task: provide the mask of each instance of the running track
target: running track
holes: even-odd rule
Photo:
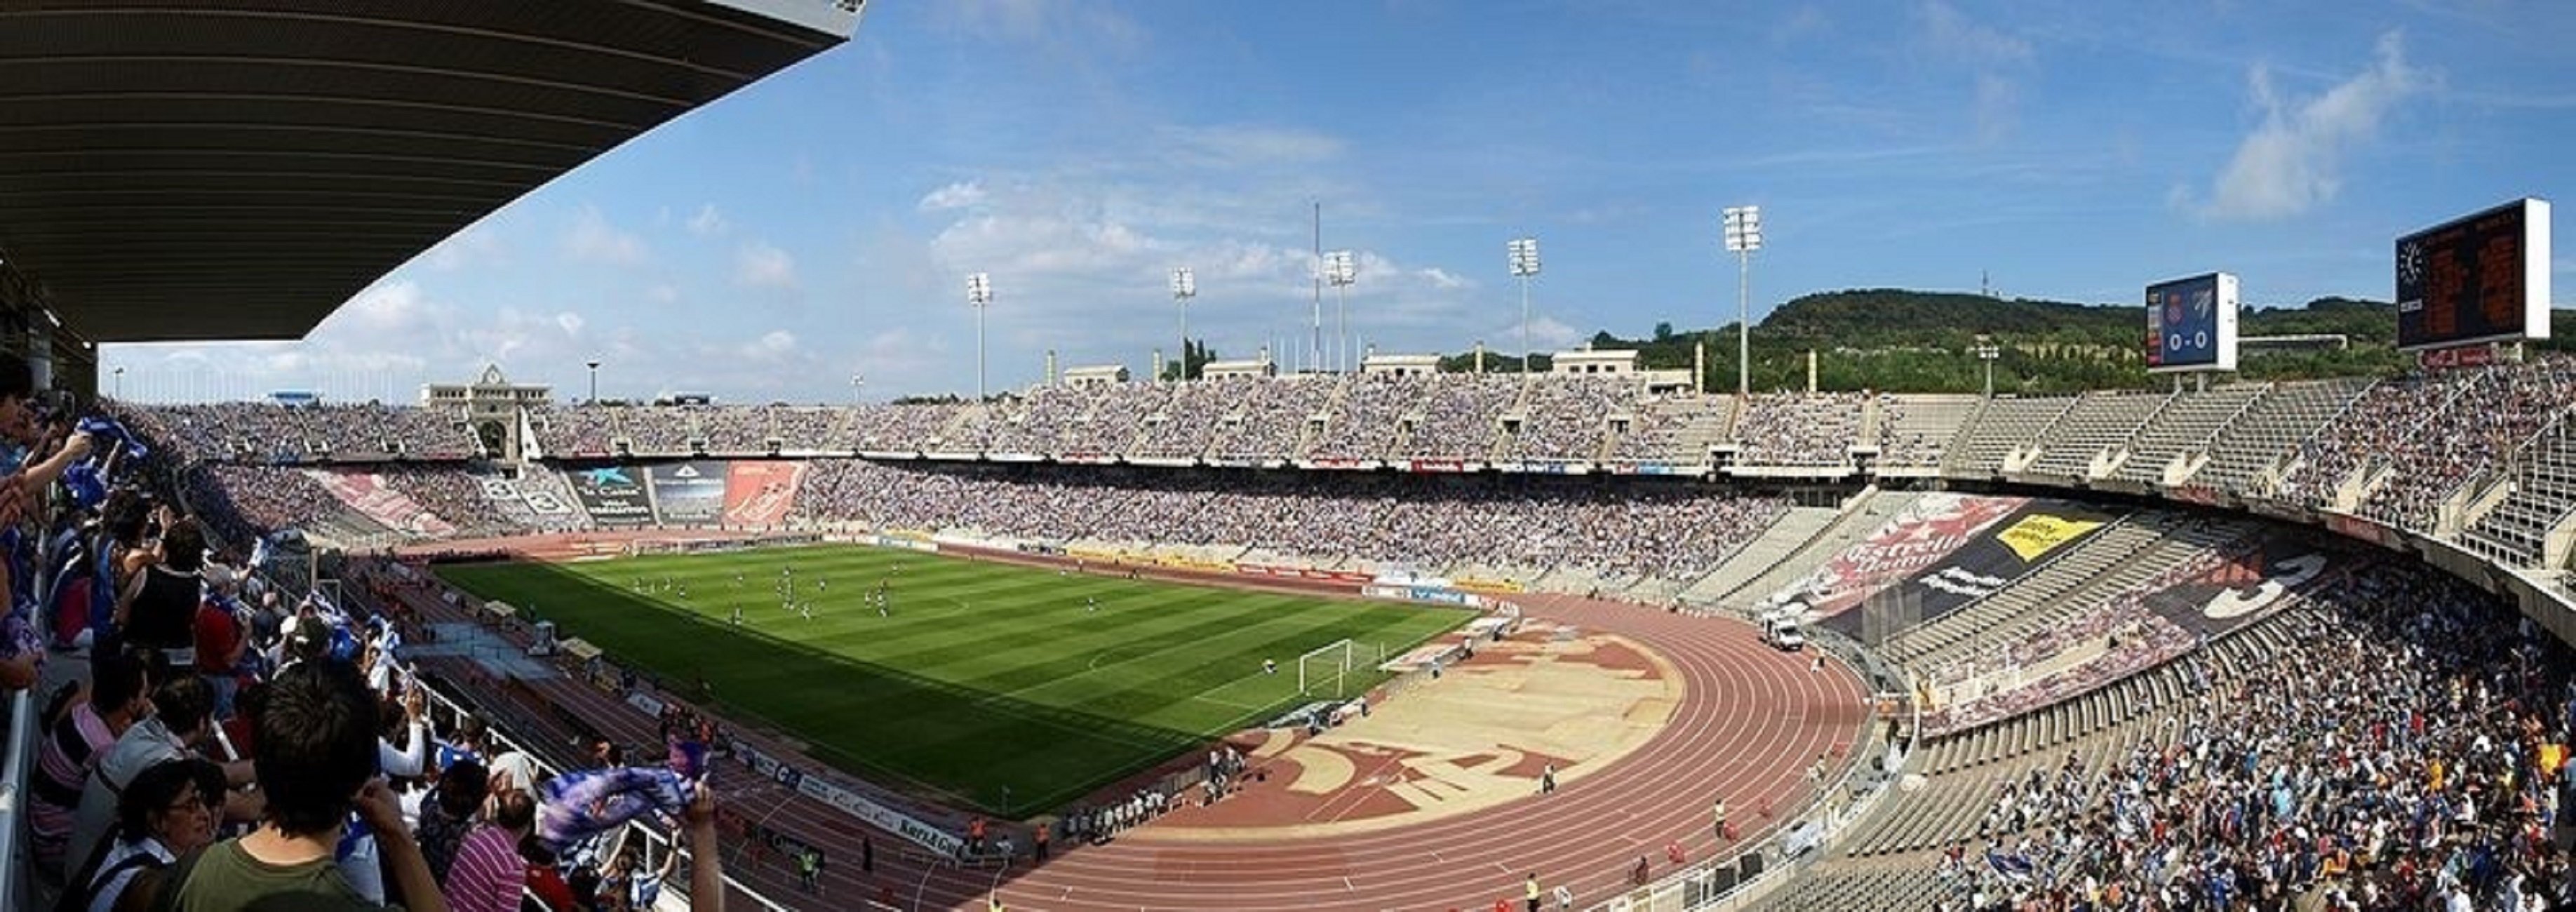
[[[1678,839],[1694,862],[1720,849],[1711,827],[1710,802],[1723,794],[1743,842],[1752,842],[1788,821],[1811,795],[1805,769],[1817,756],[1858,740],[1867,712],[1857,677],[1837,662],[1811,673],[1806,654],[1786,655],[1768,648],[1741,622],[1543,594],[1524,598],[1527,614],[1630,637],[1661,652],[1688,685],[1668,727],[1626,757],[1563,784],[1555,795],[1528,797],[1485,812],[1348,837],[1212,844],[1156,842],[1148,832],[1098,846],[1065,846],[1041,869],[1022,864],[1005,872],[937,865],[926,869],[899,849],[907,842],[730,764],[714,780],[728,810],[827,847],[830,857],[819,895],[800,892],[789,867],[773,858],[727,870],[774,900],[803,910],[848,909],[890,893],[905,908],[981,908],[994,888],[1011,909],[1035,912],[1090,910],[1483,909],[1506,897],[1518,908],[1523,875],[1536,871],[1548,892],[1567,884],[1585,906],[1625,889],[1635,858],[1647,855],[1658,878],[1673,871],[1663,846]],[[654,722],[619,700],[567,677],[530,683],[595,727],[628,743],[656,744]],[[750,741],[807,769],[822,768],[774,740],[751,734]],[[864,835],[877,846],[875,872],[860,872],[857,845]],[[455,617],[444,604],[423,594],[410,600],[431,615]],[[731,908],[757,908],[738,896]]]

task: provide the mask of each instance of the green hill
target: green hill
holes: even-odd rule
[[[1983,336],[2002,350],[1994,371],[1997,392],[2047,393],[2160,386],[2170,381],[2146,373],[2142,350],[2143,316],[2139,303],[2095,304],[1893,289],[1855,289],[1806,295],[1784,303],[1754,328],[1751,378],[1756,390],[1806,387],[1808,351],[1817,353],[1816,386],[1831,391],[1871,389],[1907,392],[1975,392],[1983,387],[1983,365],[1971,352]],[[2248,379],[2293,379],[2402,372],[2412,361],[2393,349],[2394,309],[2386,302],[2327,297],[2295,307],[2246,307],[2239,325],[2244,337],[2342,334],[2350,347],[2340,351],[2243,350],[2238,376]],[[1694,342],[1708,341],[1708,388],[1721,391],[1735,386],[1735,326],[1683,332],[1663,323],[1644,337],[1629,338],[1604,330],[1588,340],[1593,348],[1637,348],[1649,369],[1688,369],[1692,363]],[[2544,350],[2576,348],[2576,311],[2557,312],[2551,340],[2536,344]],[[1518,358],[1488,356],[1488,370],[1510,370]],[[1450,369],[1465,369],[1468,355],[1445,358]]]

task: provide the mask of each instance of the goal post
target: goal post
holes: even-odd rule
[[[1328,685],[1335,697],[1343,697],[1347,679],[1353,669],[1357,649],[1352,640],[1345,638],[1303,653],[1298,660],[1298,694],[1312,696]]]

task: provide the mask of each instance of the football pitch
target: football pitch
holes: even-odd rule
[[[660,677],[682,694],[703,678],[726,713],[756,717],[807,743],[809,753],[873,781],[1015,818],[1052,810],[1124,777],[1314,698],[1298,695],[1297,656],[1347,637],[1358,649],[1344,692],[1354,695],[1385,677],[1373,665],[1472,619],[1467,611],[1183,585],[858,546],[815,546],[559,564],[525,563],[441,567],[440,575],[483,598],[505,601]],[[883,581],[889,594],[882,615],[870,596]],[[1264,674],[1264,659],[1277,660],[1277,674]]]

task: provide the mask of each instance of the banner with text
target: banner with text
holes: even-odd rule
[[[569,471],[567,476],[576,497],[595,523],[604,527],[638,527],[654,524],[655,517],[645,486],[637,479],[634,468],[622,466],[607,466],[596,468]]]
[[[662,522],[669,524],[714,524],[723,513],[727,498],[728,476],[727,462],[715,460],[694,460],[684,462],[653,465],[646,469],[646,476],[652,488],[652,499]]]
[[[378,523],[401,532],[436,537],[447,537],[455,534],[455,527],[391,486],[379,474],[309,469],[304,471],[338,500]]]
[[[723,491],[723,521],[730,525],[770,526],[781,524],[793,507],[806,467],[804,461],[735,461],[730,464]]]
[[[1858,604],[1880,590],[1948,556],[1974,536],[2027,503],[2026,498],[1978,496],[1935,491],[1914,501],[1861,541],[1844,549],[1804,578],[1774,596],[1774,602],[1798,602],[1817,615],[1836,615]]]
[[[2112,520],[2113,515],[2063,501],[2033,500],[1994,522],[1904,581],[1900,598],[1904,604],[1919,605],[1919,615],[1903,619],[1910,624],[1927,623],[2009,586],[2035,567],[2075,546]],[[1825,620],[1824,625],[1854,636],[1861,636],[1862,612],[1846,611]]]

